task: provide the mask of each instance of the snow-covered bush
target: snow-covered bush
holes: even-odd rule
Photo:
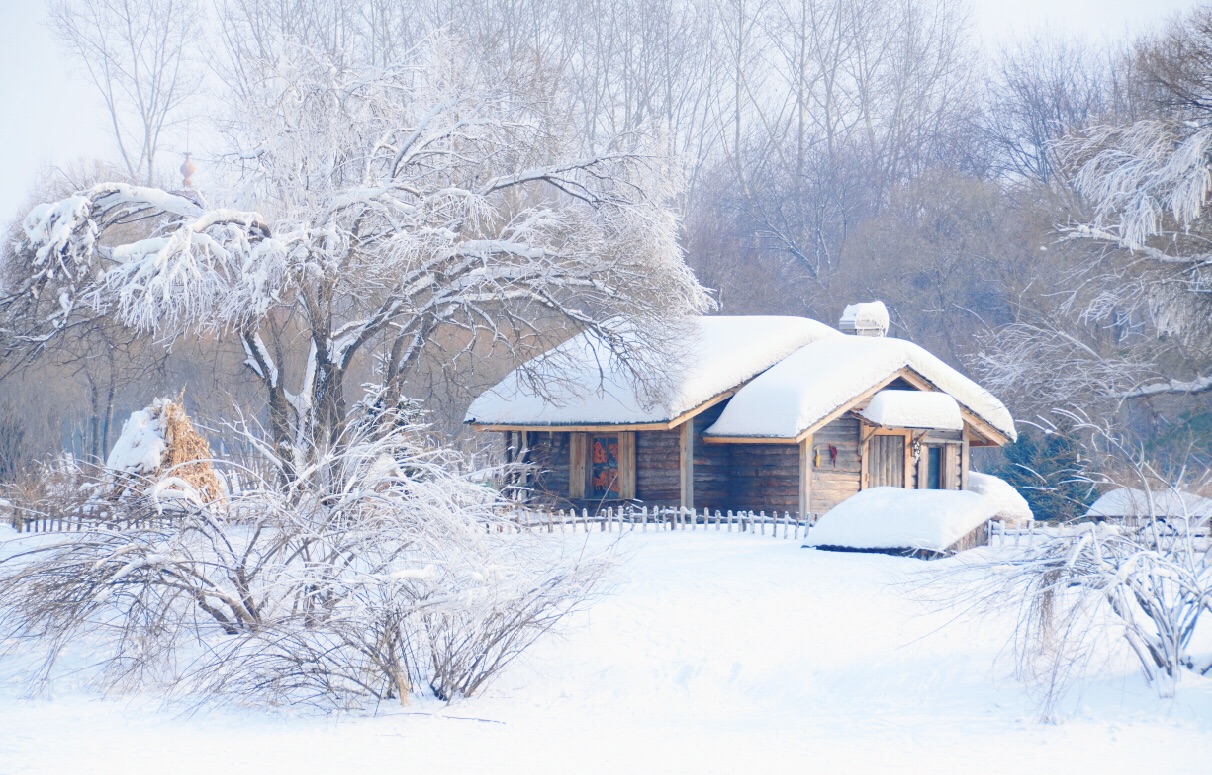
[[[1027,675],[1043,681],[1046,704],[1053,704],[1067,684],[1071,671],[1089,655],[1093,638],[1114,627],[1130,647],[1149,682],[1164,696],[1172,695],[1184,669],[1207,675],[1212,669],[1212,653],[1196,653],[1191,647],[1212,633],[1212,555],[1209,551],[1206,518],[1166,524],[1158,520],[1136,528],[1084,522],[1077,531],[1061,533],[998,565],[996,599],[1018,605],[1020,627],[1015,637],[1019,664]]]
[[[10,648],[30,648],[42,657],[36,680],[52,678],[64,649],[81,644],[91,652],[103,687],[162,686],[190,697],[262,704],[308,702],[328,709],[428,692],[446,701],[473,693],[536,638],[589,598],[607,565],[605,558],[563,554],[562,543],[500,532],[499,499],[460,475],[450,454],[427,443],[415,426],[372,434],[358,426],[334,452],[317,449],[314,464],[293,476],[255,479],[220,505],[196,499],[166,518],[155,487],[108,503],[110,525],[84,522],[81,530],[16,540],[22,549],[0,562],[0,633]]]
[[[992,553],[962,567],[961,576],[974,571],[985,591],[974,594],[970,587],[961,584],[965,598],[990,608],[1014,607],[1018,616],[1014,647],[1021,675],[1043,687],[1044,715],[1051,716],[1058,700],[1093,653],[1096,640],[1108,635],[1121,636],[1138,662],[1147,680],[1165,697],[1173,694],[1184,670],[1206,675],[1212,670],[1212,521],[1204,512],[1177,513],[1173,509],[1163,518],[1145,516],[1124,520],[1075,522],[1047,534],[1008,557]],[[1088,439],[1084,447],[1089,470],[1080,477],[1089,485],[1117,485],[1130,481],[1150,502],[1183,503],[1176,483],[1167,483],[1141,451],[1112,430],[1083,420],[1076,425]]]

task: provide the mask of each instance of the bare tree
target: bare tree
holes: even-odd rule
[[[183,121],[185,103],[194,95],[201,81],[195,48],[204,32],[205,18],[199,0],[57,0],[50,5],[50,21],[62,44],[68,49],[105,102],[112,133],[120,157],[131,180],[147,185],[155,185],[157,156],[167,135]]]

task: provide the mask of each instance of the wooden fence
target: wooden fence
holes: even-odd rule
[[[506,520],[494,527],[499,531],[563,533],[576,532],[672,531],[676,530],[748,533],[776,538],[793,539],[806,538],[810,527],[818,516],[810,513],[805,519],[788,512],[716,511],[669,507],[622,507],[602,509],[592,512],[587,509],[557,510],[521,510],[508,514]]]

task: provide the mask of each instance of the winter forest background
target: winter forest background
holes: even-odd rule
[[[461,83],[431,84],[434,101],[455,93],[498,121],[542,119],[542,132],[496,138],[477,163],[514,151],[564,160],[610,159],[601,190],[622,184],[671,208],[667,243],[650,249],[684,256],[711,299],[679,277],[657,277],[614,298],[602,293],[584,319],[537,305],[496,315],[479,329],[467,301],[461,313],[412,324],[420,343],[384,366],[381,338],[341,366],[350,403],[382,367],[391,370],[389,392],[419,401],[442,436],[472,445],[458,425],[466,402],[539,346],[611,311],[657,316],[713,306],[721,312],[798,314],[833,323],[844,303],[874,297],[889,303],[895,335],[912,339],[984,381],[1022,420],[1060,429],[1059,436],[1027,431],[1007,455],[1018,462],[1063,481],[1076,442],[1053,410],[1074,407],[1129,434],[1169,466],[1205,462],[1212,446],[1203,205],[1206,192],[1212,12],[1197,9],[1146,35],[1100,45],[1043,32],[990,54],[976,47],[969,10],[962,2],[725,0],[620,3],[502,2],[225,2],[92,0],[51,6],[55,36],[110,109],[115,154],[46,171],[11,221],[4,250],[12,250],[29,209],[107,180],[179,190],[184,152],[191,149],[204,204],[302,223],[353,187],[320,167],[373,144],[365,123],[382,105],[336,105],[320,126],[260,112],[283,84],[337,90],[371,79],[386,94],[426,69],[445,68]],[[193,413],[217,423],[239,409],[259,417],[276,399],[248,357],[248,345],[189,316],[216,317],[206,306],[138,319],[118,291],[126,320],[83,312],[85,301],[54,319],[63,296],[48,293],[7,320],[0,416],[0,478],[66,447],[82,458],[103,458],[123,417],[152,397],[185,389]],[[259,334],[280,354],[283,386],[304,380],[309,336],[284,312]],[[547,278],[548,302],[595,268],[583,266],[562,279]],[[261,302],[228,300],[227,325]],[[115,234],[134,228],[128,211],[114,217]],[[404,116],[421,105],[391,105]],[[368,290],[339,288],[352,299]]]

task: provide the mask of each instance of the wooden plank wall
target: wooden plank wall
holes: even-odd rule
[[[695,506],[709,509],[796,512],[799,507],[799,446],[794,444],[706,444],[700,434],[716,420],[724,407],[713,407],[695,418]],[[814,463],[808,511],[820,515],[860,490],[859,419],[845,415],[815,432],[809,452]],[[636,499],[654,506],[677,506],[680,499],[679,429],[664,431],[641,431],[635,433],[636,461]],[[568,506],[569,436],[567,432],[530,432],[530,460],[540,469],[535,481],[535,502],[563,507]],[[952,443],[953,453],[945,456],[953,488],[962,485],[963,447]],[[960,434],[932,431],[922,439],[923,443],[960,440]],[[916,486],[917,466],[910,466],[910,486]],[[830,458],[829,447],[837,449],[836,460]]]
[[[532,480],[534,489],[533,504],[566,507],[570,504],[568,496],[569,490],[570,458],[570,434],[566,432],[531,431],[527,436],[530,447],[528,459],[537,471]]]
[[[731,458],[731,479],[726,508],[736,510],[795,512],[798,508],[799,496],[799,444],[731,444],[727,445],[716,445],[729,449]]]
[[[718,419],[727,402],[722,402],[704,411],[693,420],[695,432],[695,503],[698,508],[726,509],[734,508],[727,503],[729,496],[729,486],[732,463],[732,445],[709,444],[704,442],[702,433]]]
[[[636,431],[636,498],[647,504],[662,506],[677,506],[680,502],[680,428],[666,431]],[[702,432],[718,419],[725,406],[721,403],[702,412],[692,420],[694,427],[695,503],[698,508],[708,507],[726,509],[730,463],[729,446],[703,443]]]
[[[680,430],[675,429],[664,431],[636,431],[636,498],[646,503],[655,505],[678,506],[680,495]]]
[[[859,420],[852,416],[843,416],[824,426],[814,434],[812,452],[814,463],[818,452],[820,462],[815,468],[811,487],[810,512],[820,515],[860,490],[861,462],[859,455]],[[837,449],[836,461],[831,460],[829,449],[830,445]]]

